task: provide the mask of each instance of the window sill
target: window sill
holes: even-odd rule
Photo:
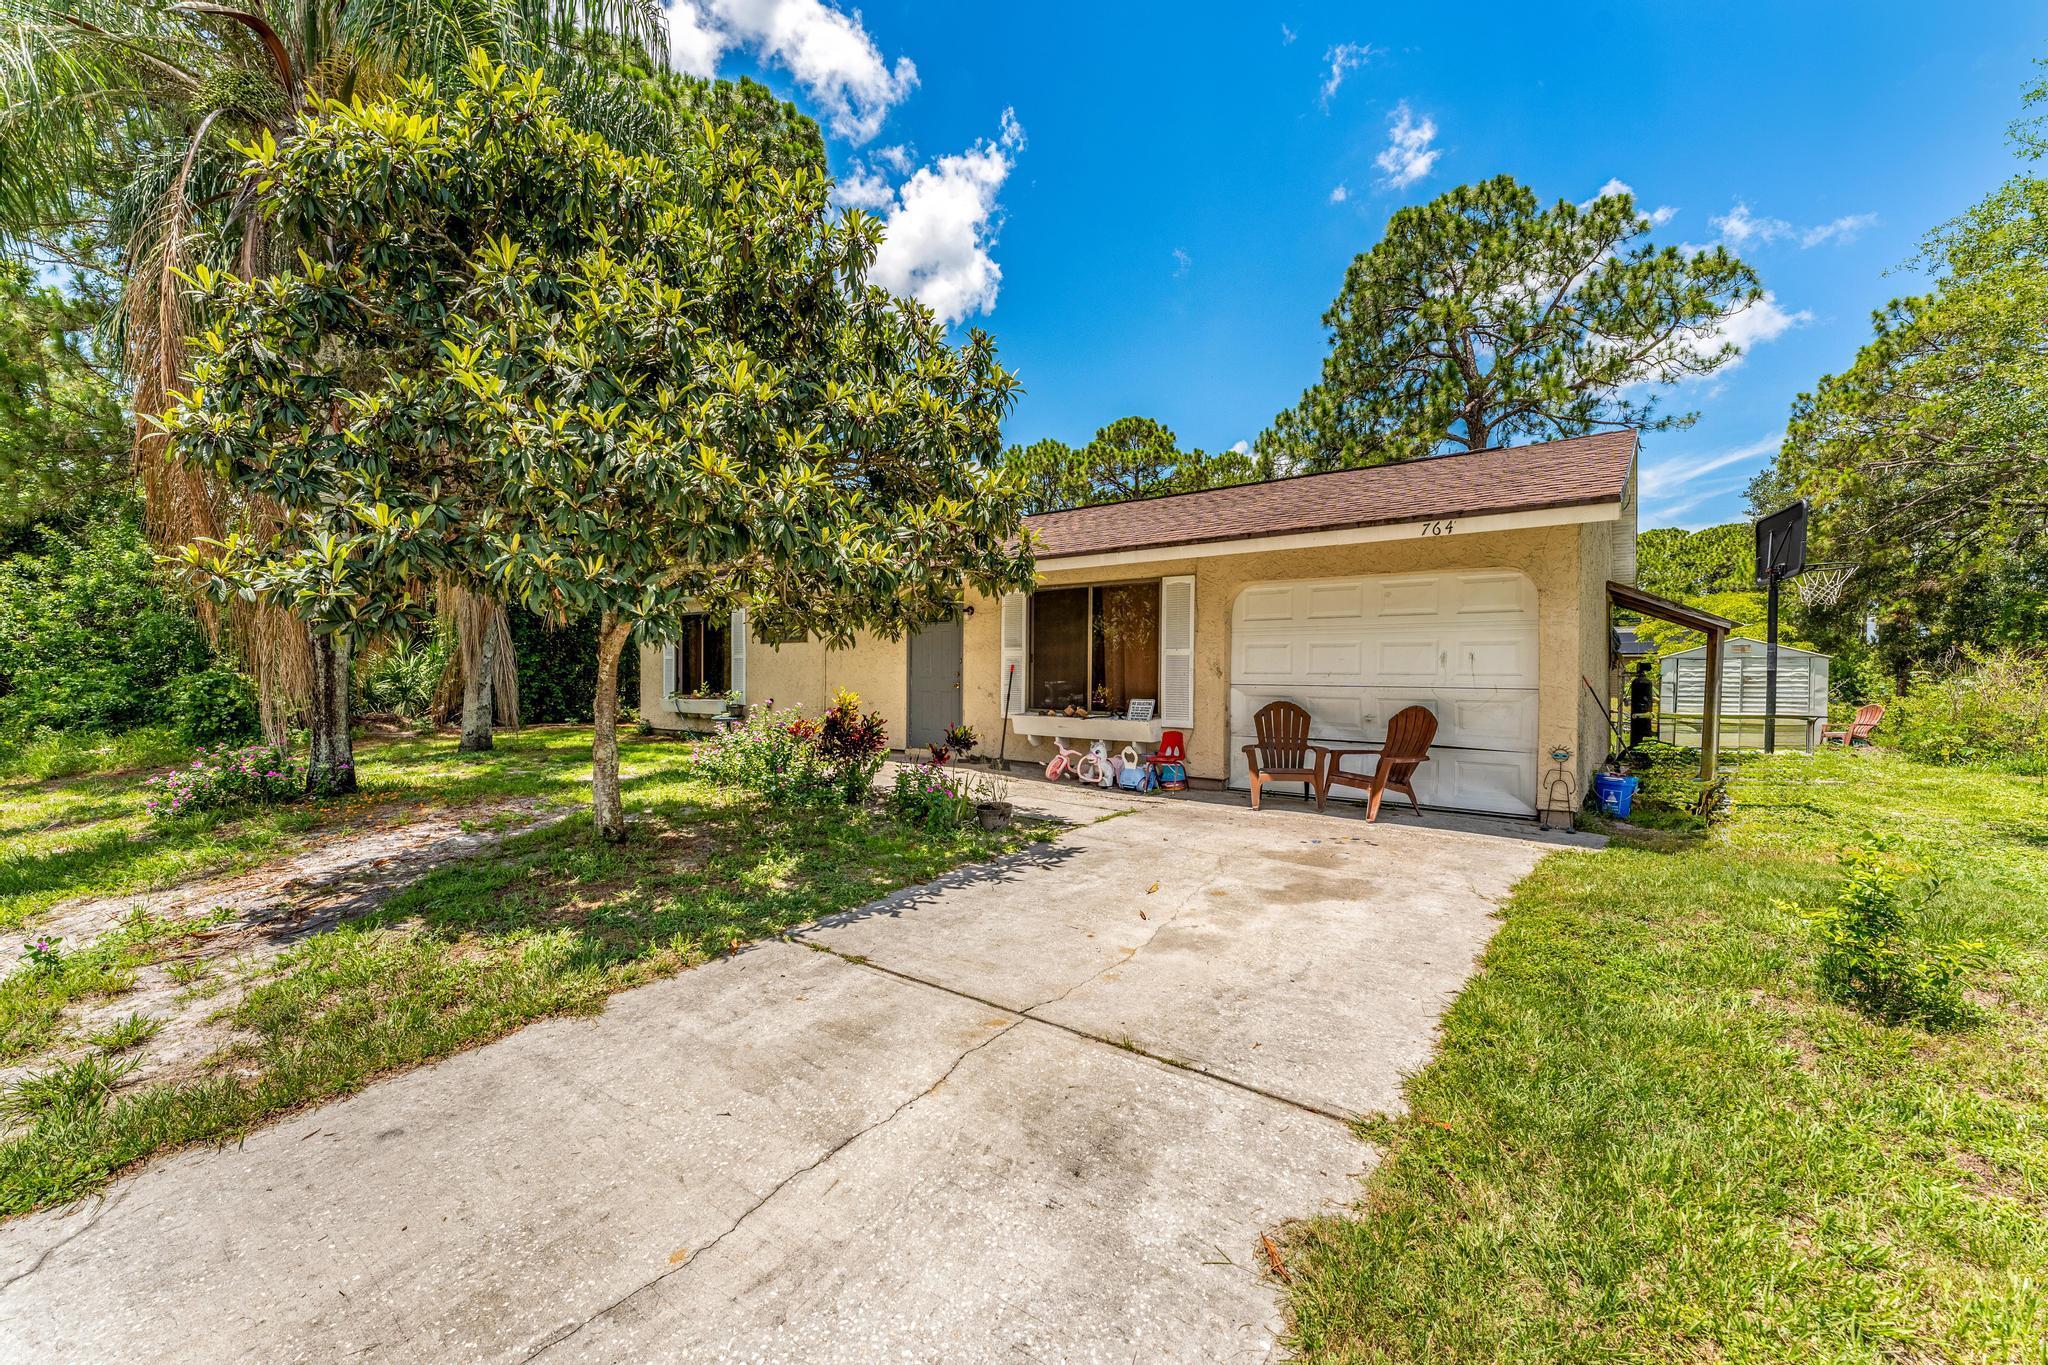
[[[1019,714],[1010,717],[1012,733],[1033,738],[1099,739],[1157,743],[1164,729],[1173,728],[1185,731],[1193,727],[1184,725],[1169,726],[1159,721],[1134,721],[1103,717],[1077,718],[1049,715]]]
[[[733,705],[724,698],[670,697],[668,703],[669,709],[675,714],[701,716],[713,716],[723,714]]]

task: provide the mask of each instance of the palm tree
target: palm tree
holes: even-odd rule
[[[451,72],[473,49],[549,67],[578,120],[627,144],[646,144],[660,123],[632,81],[584,64],[579,45],[595,37],[604,50],[663,51],[661,0],[135,0],[0,0],[0,238],[61,247],[80,236],[103,245],[119,267],[119,302],[111,323],[133,390],[136,468],[151,534],[166,547],[219,536],[231,526],[260,535],[277,520],[277,508],[237,498],[208,474],[165,457],[155,419],[184,371],[192,320],[181,276],[199,262],[246,275],[259,272],[294,244],[269,240],[235,147],[265,133],[283,142],[312,101],[374,94],[402,76]],[[266,732],[281,740],[293,705],[307,706],[315,780],[332,789],[353,787],[347,740],[348,641],[311,638],[301,623],[278,608],[231,603],[225,623],[202,601],[201,616],[211,630],[225,627],[260,684]],[[492,625],[465,638],[499,639],[503,611]],[[466,603],[467,618],[491,613]]]

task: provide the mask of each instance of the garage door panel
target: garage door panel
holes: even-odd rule
[[[1308,642],[1304,672],[1309,679],[1319,682],[1352,682],[1362,675],[1365,659],[1364,642],[1355,638],[1346,640],[1312,640]]]
[[[1528,686],[1534,677],[1536,646],[1533,629],[1496,628],[1484,631],[1461,631],[1447,634],[1443,677],[1446,683],[1464,686]]]
[[[1440,677],[1442,648],[1439,638],[1433,635],[1383,636],[1369,642],[1371,665],[1362,678],[1380,682],[1413,683],[1434,683]]]
[[[1417,785],[1425,804],[1499,813],[1532,814],[1536,795],[1538,723],[1536,593],[1522,574],[1501,571],[1457,574],[1400,575],[1253,585],[1242,593],[1234,610],[1230,719],[1231,782],[1241,786],[1247,779],[1241,747],[1253,741],[1255,711],[1274,700],[1292,701],[1311,712],[1313,740],[1332,744],[1382,743],[1388,719],[1407,705],[1424,706],[1440,722],[1430,761],[1419,770]],[[1355,759],[1346,767],[1370,773],[1371,759]]]
[[[1256,738],[1254,716],[1259,709],[1273,701],[1289,701],[1308,709],[1312,718],[1312,739],[1318,742],[1345,743],[1374,742],[1383,731],[1384,712],[1377,711],[1374,697],[1360,688],[1273,688],[1241,687],[1233,689],[1231,724],[1233,751]]]
[[[1295,607],[1296,589],[1293,584],[1247,588],[1240,597],[1237,609],[1239,621],[1243,623],[1272,622],[1286,623],[1295,619],[1297,615]]]
[[[1365,586],[1360,583],[1308,584],[1304,589],[1303,617],[1309,621],[1324,622],[1338,621],[1361,622],[1368,616]]]
[[[1441,732],[1449,743],[1473,747],[1533,749],[1537,741],[1538,706],[1534,694],[1451,697],[1439,711]]]
[[[1284,682],[1296,677],[1296,642],[1287,638],[1267,637],[1240,640],[1235,675],[1247,683],[1262,680]]]
[[[1464,619],[1479,617],[1509,618],[1532,615],[1535,607],[1533,587],[1524,576],[1514,573],[1501,574],[1470,574],[1456,576],[1451,582],[1452,614]]]
[[[1442,610],[1442,579],[1437,576],[1407,578],[1378,578],[1367,581],[1375,616],[1384,620],[1398,620],[1404,618],[1435,618]]]

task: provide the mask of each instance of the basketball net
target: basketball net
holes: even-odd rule
[[[1809,607],[1831,607],[1839,604],[1850,580],[1855,572],[1855,566],[1843,564],[1816,564],[1808,566],[1793,582],[1801,603]]]

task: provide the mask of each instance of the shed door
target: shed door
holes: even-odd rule
[[[1521,573],[1502,571],[1263,583],[1245,588],[1233,607],[1231,701],[1232,785],[1244,786],[1247,770],[1241,747],[1255,739],[1253,715],[1273,700],[1292,700],[1310,711],[1315,740],[1380,744],[1389,717],[1408,705],[1426,705],[1440,723],[1430,760],[1417,773],[1416,787],[1425,805],[1515,815],[1534,815],[1537,774],[1538,687],[1537,602],[1533,584]],[[1355,757],[1345,765],[1349,771],[1371,772],[1372,759]],[[1354,789],[1335,788],[1332,795],[1358,796]]]

